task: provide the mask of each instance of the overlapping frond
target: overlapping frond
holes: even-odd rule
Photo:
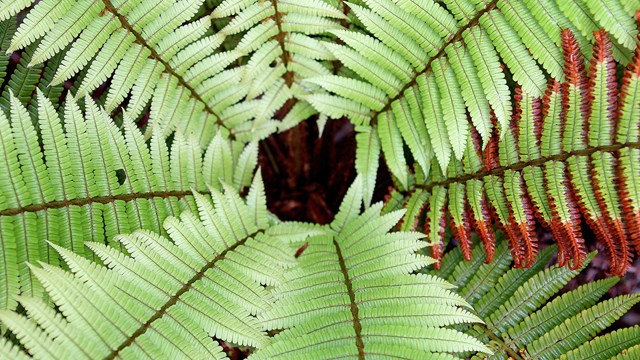
[[[73,77],[82,70],[76,95],[77,99],[90,93],[111,77],[111,82],[104,106],[109,112],[128,98],[126,110],[134,120],[151,103],[151,122],[161,128],[166,135],[176,129],[199,136],[201,145],[206,145],[222,123],[219,112],[214,111],[215,103],[203,98],[203,91],[197,89],[208,76],[197,78],[195,64],[207,56],[215,56],[215,38],[205,38],[205,34],[209,29],[210,23],[204,19],[187,23],[197,11],[203,1],[93,1],[49,0],[38,2],[32,6],[12,38],[9,52],[37,43],[29,65],[39,64],[64,50],[64,56],[55,73],[52,83],[58,84]],[[200,52],[188,45],[200,40]],[[0,13],[0,18],[4,18],[12,12],[10,8]],[[195,63],[186,64],[184,56]],[[211,43],[207,46],[201,42],[207,40]],[[218,72],[212,69],[211,77]]]
[[[380,149],[357,152],[361,156],[383,155],[402,188],[408,187],[406,163],[415,162],[417,171],[429,177],[433,157],[443,172],[447,171],[449,162],[463,159],[471,128],[479,132],[483,147],[489,142],[494,125],[490,115],[492,110],[502,131],[507,128],[513,113],[508,82],[512,79],[529,95],[540,97],[544,94],[547,76],[564,81],[561,31],[568,28],[576,34],[577,41],[586,52],[594,41],[593,31],[601,27],[613,35],[613,53],[615,58],[625,65],[629,62],[638,31],[632,13],[640,6],[624,4],[617,0],[560,1],[482,0],[411,1],[407,0],[365,0],[360,3],[347,3],[365,30],[336,30],[331,32],[341,40],[341,44],[325,44],[331,53],[358,76],[342,77],[327,75],[307,80],[333,94],[316,93],[306,97],[319,111],[334,117],[346,116],[356,124],[371,127],[362,131],[379,137]],[[370,162],[371,167],[358,173],[375,176],[375,162]],[[367,142],[358,142],[358,147],[367,147]],[[405,154],[401,144],[405,144],[410,152]]]
[[[562,33],[566,82],[549,81],[544,97],[533,96],[522,89],[516,89],[514,114],[509,127],[494,130],[487,146],[482,150],[479,137],[473,131],[469,134],[463,161],[451,160],[446,175],[434,174],[431,179],[415,185],[416,190],[407,204],[414,198],[420,201],[410,206],[418,211],[408,212],[404,221],[417,227],[424,211],[424,221],[435,257],[443,246],[444,230],[449,217],[453,236],[461,245],[465,258],[471,258],[470,233],[475,229],[483,242],[488,261],[492,260],[495,238],[492,222],[506,233],[516,266],[529,266],[535,259],[537,244],[534,224],[539,223],[553,234],[558,247],[560,265],[568,264],[573,268],[580,268],[586,251],[580,225],[583,218],[609,253],[611,273],[623,275],[632,257],[632,247],[639,251],[640,217],[640,191],[637,183],[640,178],[640,115],[640,45],[622,77],[622,86],[618,85],[612,44],[606,32],[597,30],[588,75],[575,37],[567,30]]]
[[[222,181],[238,190],[249,185],[257,162],[257,144],[244,145],[215,137],[204,152],[193,137],[186,138],[178,133],[169,147],[161,135],[155,134],[148,145],[144,140],[143,135],[125,112],[122,130],[90,99],[86,99],[86,113],[82,113],[71,96],[66,99],[63,120],[58,116],[51,102],[38,90],[37,100],[38,116],[35,125],[27,110],[15,96],[11,97],[10,118],[0,111],[0,259],[0,268],[3,274],[0,289],[0,309],[16,308],[15,295],[40,295],[43,290],[26,264],[43,262],[55,265],[60,263],[59,254],[46,245],[46,241],[84,256],[93,256],[83,244],[87,241],[116,245],[114,235],[140,229],[161,232],[163,220],[168,216],[177,215],[186,208],[194,208],[193,190],[209,194],[208,185],[220,190]]]
[[[257,175],[248,201],[243,200],[231,186],[225,186],[224,193],[211,188],[211,199],[194,192],[196,212],[185,211],[177,217],[168,217],[163,224],[169,238],[142,229],[128,235],[118,235],[115,240],[126,250],[126,254],[111,246],[93,242],[87,244],[103,264],[94,262],[56,244],[50,244],[63,259],[69,271],[43,263],[31,266],[32,273],[43,285],[54,304],[55,309],[41,299],[19,296],[19,301],[26,311],[26,316],[5,310],[0,312],[0,319],[19,341],[26,353],[36,358],[47,359],[107,359],[124,358],[147,359],[183,359],[206,358],[220,359],[226,357],[217,339],[241,346],[260,347],[269,340],[256,317],[271,309],[273,300],[265,286],[279,285],[284,280],[283,271],[294,264],[293,250],[288,246],[287,236],[269,236],[270,223],[265,220],[267,212],[261,180]],[[17,353],[18,349],[10,350],[2,343],[2,350]]]
[[[305,93],[314,90],[300,82],[305,78],[331,74],[334,57],[323,45],[323,39],[317,36],[342,27],[340,22],[346,19],[340,3],[304,0],[286,1],[225,1],[206,13],[198,13],[205,0],[138,0],[134,1],[110,0],[93,1],[45,0],[32,5],[11,41],[10,51],[30,46],[34,47],[30,65],[38,64],[58,54],[64,55],[52,81],[54,85],[77,76],[77,98],[88,94],[110,79],[104,106],[109,112],[123,105],[133,119],[150,109],[149,122],[167,135],[175,129],[198,136],[203,147],[220,130],[238,139],[253,140],[265,137],[276,130],[291,127],[315,113],[307,101],[301,101]],[[15,6],[0,9],[0,19],[15,13]],[[272,120],[277,110],[285,109],[281,122]]]
[[[479,321],[469,310],[465,301],[450,290],[451,285],[435,276],[411,273],[432,262],[430,258],[414,253],[425,244],[419,241],[420,234],[412,232],[387,233],[402,216],[402,212],[380,215],[382,204],[375,204],[360,215],[363,193],[361,180],[357,179],[342,203],[339,213],[326,233],[309,239],[307,247],[299,258],[298,266],[285,272],[283,284],[275,288],[275,306],[257,317],[266,329],[286,329],[276,335],[266,347],[255,354],[251,359],[324,359],[336,356],[362,359],[392,357],[406,359],[454,359],[449,353],[487,350],[473,338],[447,327],[454,324],[473,323]]]
[[[242,104],[237,105],[238,117],[255,116],[250,131],[264,127],[283,130],[291,127],[314,114],[316,110],[304,99],[307,94],[315,92],[316,85],[304,82],[305,79],[329,75],[339,70],[333,63],[336,57],[326,48],[325,43],[335,41],[327,36],[327,32],[347,26],[345,8],[341,1],[309,0],[265,1],[225,0],[212,11],[211,17],[215,19],[231,19],[218,33],[227,36],[242,35],[242,39],[238,42],[233,51],[252,54],[247,58],[245,69],[241,77],[241,85],[246,87],[246,97]],[[282,123],[271,119],[277,111],[286,115],[281,116]]]
[[[624,355],[628,350],[638,346],[640,339],[637,326],[620,330],[595,337],[640,301],[640,294],[625,295],[606,300],[598,301],[620,279],[612,277],[584,284],[573,290],[558,295],[559,291],[582,270],[554,265],[545,269],[555,250],[553,246],[544,249],[529,269],[514,269],[510,267],[512,258],[505,241],[501,241],[496,248],[495,259],[492,263],[482,263],[486,255],[479,249],[474,249],[474,262],[465,261],[459,247],[445,255],[443,269],[431,272],[458,286],[458,293],[470,303],[486,324],[468,326],[465,333],[481,338],[494,353],[493,355],[477,354],[472,359],[609,359],[617,355]],[[588,261],[595,255],[589,254]]]

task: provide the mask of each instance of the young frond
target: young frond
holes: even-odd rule
[[[253,143],[246,146],[216,136],[206,150],[201,149],[197,139],[176,134],[170,147],[158,132],[146,143],[141,132],[126,113],[120,130],[107,114],[87,97],[84,115],[72,97],[67,97],[63,119],[56,112],[51,102],[38,89],[37,96],[37,124],[33,123],[28,111],[15,96],[11,97],[10,118],[0,111],[0,194],[0,268],[3,274],[0,290],[0,309],[12,309],[16,307],[15,295],[41,295],[43,290],[26,264],[46,263],[56,265],[60,263],[59,254],[46,244],[45,240],[83,256],[93,256],[83,243],[89,241],[120,246],[114,239],[114,235],[141,229],[162,232],[162,223],[166,217],[194,207],[193,192],[210,193],[208,185],[220,190],[222,181],[238,191],[250,183],[257,161],[257,145]]]
[[[317,359],[335,356],[348,356],[361,359],[393,356],[407,359],[430,358],[452,358],[446,354],[470,351],[488,352],[486,348],[473,338],[449,327],[454,324],[476,323],[479,319],[469,311],[467,302],[450,290],[451,285],[432,275],[411,273],[431,263],[433,259],[414,253],[423,246],[418,233],[408,232],[387,233],[403,215],[401,211],[380,215],[382,204],[374,204],[361,214],[360,208],[364,191],[359,177],[349,191],[335,220],[325,234],[309,238],[308,246],[299,258],[298,266],[285,271],[283,284],[275,288],[274,296],[277,300],[271,309],[257,316],[265,329],[285,329],[274,337],[267,346],[256,353],[251,359]]]
[[[565,60],[565,82],[550,81],[543,97],[534,96],[518,87],[515,91],[515,111],[508,127],[494,128],[486,147],[482,148],[480,137],[476,131],[469,132],[462,161],[453,158],[444,174],[434,173],[427,181],[414,185],[414,192],[428,192],[419,203],[410,206],[425,209],[421,218],[421,212],[407,213],[405,220],[416,228],[422,219],[432,247],[432,256],[437,258],[444,245],[445,227],[449,216],[453,236],[458,242],[466,259],[471,259],[470,230],[476,230],[484,245],[488,261],[492,260],[495,237],[492,222],[506,233],[516,267],[531,266],[538,248],[534,225],[538,223],[552,233],[558,245],[559,265],[581,268],[586,252],[580,224],[584,220],[608,252],[611,274],[624,275],[632,257],[632,250],[640,251],[640,194],[638,189],[640,149],[640,101],[640,44],[622,77],[622,86],[618,85],[612,42],[604,30],[594,33],[595,42],[588,75],[575,37],[568,30],[561,33]],[[491,117],[494,124],[498,121],[492,111]]]
[[[478,249],[474,250],[474,258],[481,258],[472,262],[463,260],[462,251],[457,248],[446,254],[447,269],[431,270],[429,274],[441,276],[449,282],[458,286],[458,293],[469,302],[485,324],[466,326],[465,333],[483,339],[494,355],[476,354],[472,359],[504,359],[508,357],[515,359],[609,359],[616,355],[622,355],[640,343],[637,325],[595,337],[640,301],[640,294],[625,295],[597,302],[620,279],[613,277],[584,284],[573,290],[559,294],[560,290],[574,277],[579,274],[580,269],[573,270],[555,265],[545,268],[555,250],[553,246],[544,249],[537,260],[528,269],[513,269],[509,266],[512,260],[505,241],[501,241],[496,248],[495,259],[493,263],[483,263],[485,255]]]
[[[92,242],[86,244],[102,262],[94,262],[50,242],[68,267],[69,272],[47,264],[31,265],[32,272],[48,293],[56,309],[40,299],[25,297],[17,298],[26,311],[26,316],[4,310],[0,312],[0,319],[19,341],[26,353],[36,358],[70,359],[161,358],[183,359],[206,358],[220,359],[226,357],[216,339],[243,346],[260,347],[269,340],[256,317],[268,311],[273,304],[273,298],[264,286],[280,285],[284,279],[283,271],[294,264],[293,251],[287,247],[287,237],[266,235],[270,225],[262,220],[267,211],[258,177],[252,187],[263,200],[252,204],[240,198],[234,188],[226,185],[223,193],[213,189],[209,198],[194,192],[196,212],[185,211],[177,217],[168,217],[163,224],[169,238],[142,229],[128,235],[118,235],[115,240],[127,253],[103,244]],[[18,354],[18,349],[8,349],[4,342],[1,349]]]

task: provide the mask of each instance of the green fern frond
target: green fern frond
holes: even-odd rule
[[[578,42],[586,52],[595,41],[592,31],[602,27],[614,36],[614,57],[624,65],[629,62],[638,32],[633,17],[633,11],[627,11],[620,1],[589,0],[579,5],[560,5],[568,1],[472,0],[433,2],[366,0],[359,4],[346,3],[362,24],[362,32],[356,29],[331,31],[344,44],[326,44],[327,49],[348,68],[359,76],[358,80],[332,75],[307,80],[336,95],[314,93],[305,98],[319,111],[333,117],[346,116],[356,124],[370,126],[383,145],[381,149],[393,175],[406,185],[407,169],[398,165],[407,163],[406,154],[398,153],[399,133],[424,176],[428,177],[434,154],[442,172],[447,173],[450,161],[463,159],[470,130],[469,121],[482,138],[483,148],[488,143],[493,127],[490,114],[492,109],[504,135],[512,114],[507,79],[513,79],[526,93],[539,97],[543,95],[547,76],[563,82],[563,57],[560,32],[568,28],[577,34]],[[582,36],[576,26],[587,27],[590,21],[597,27]],[[362,174],[375,172],[373,166],[358,171]],[[583,12],[579,14],[570,6],[578,6]],[[391,121],[399,131],[389,130]],[[635,11],[637,5],[627,5]]]
[[[159,133],[152,137],[149,145],[145,142],[142,134],[125,112],[123,130],[117,128],[107,114],[88,98],[84,116],[73,99],[67,97],[62,120],[57,114],[51,102],[38,90],[38,108],[37,131],[28,112],[16,97],[11,97],[11,117],[0,114],[0,145],[2,149],[0,160],[0,246],[0,268],[4,274],[0,291],[0,309],[15,309],[14,294],[37,295],[43,291],[26,264],[43,262],[55,265],[60,263],[58,254],[46,245],[45,240],[84,256],[93,256],[84,246],[85,241],[115,244],[113,239],[116,234],[142,229],[160,232],[163,220],[188,208],[194,208],[193,192],[210,193],[207,184],[219,189],[222,181],[239,190],[249,185],[257,160],[257,145],[253,143],[247,146],[216,137],[206,150],[201,149],[197,140],[177,134],[169,148]]]
[[[260,316],[273,305],[273,299],[263,285],[272,286],[282,284],[284,270],[294,264],[293,251],[287,250],[286,237],[266,235],[271,225],[263,220],[267,213],[259,176],[252,185],[253,197],[263,199],[251,204],[240,198],[234,188],[226,185],[224,193],[211,189],[211,200],[194,192],[197,214],[187,211],[176,217],[168,217],[163,224],[169,238],[144,230],[139,230],[129,235],[118,235],[115,240],[126,250],[126,254],[110,246],[92,242],[86,244],[105,265],[100,265],[64,248],[50,243],[63,259],[70,272],[42,263],[41,267],[31,266],[32,272],[43,285],[56,307],[52,308],[40,299],[24,297],[17,298],[29,317],[6,311],[0,312],[0,319],[17,337],[27,353],[36,358],[186,358],[226,358],[222,349],[212,337],[242,346],[260,347],[269,339],[254,316]]]
[[[555,251],[554,247],[545,248],[536,262],[528,269],[510,269],[512,258],[505,241],[501,241],[496,249],[494,263],[482,263],[484,256],[476,249],[480,261],[469,262],[463,260],[462,251],[458,248],[446,254],[445,258],[449,263],[447,272],[443,273],[439,270],[430,270],[430,274],[442,276],[448,281],[458,286],[458,293],[469,302],[486,325],[472,325],[465,327],[468,334],[484,339],[494,355],[476,354],[473,359],[567,359],[608,359],[615,355],[623,354],[640,342],[640,338],[633,335],[638,333],[637,326],[594,337],[640,301],[640,294],[626,295],[603,301],[597,301],[620,279],[613,277],[588,283],[561,295],[556,295],[571,279],[579,274],[580,269],[573,270],[555,265],[545,269],[546,265]]]
[[[364,192],[361,179],[357,179],[347,195],[328,233],[310,238],[308,246],[300,257],[298,266],[285,272],[283,284],[274,288],[276,301],[273,308],[257,316],[266,329],[286,329],[276,335],[268,345],[250,358],[260,359],[307,358],[327,358],[333,356],[348,356],[361,359],[386,357],[390,356],[409,359],[424,358],[452,358],[447,353],[488,350],[472,338],[448,327],[453,324],[473,323],[479,320],[466,309],[467,303],[448,289],[452,286],[432,275],[410,273],[432,262],[429,258],[414,253],[423,246],[419,240],[420,234],[408,232],[386,233],[403,216],[401,211],[380,215],[382,204],[374,204],[361,214],[359,210]]]
[[[479,134],[473,130],[468,136],[463,160],[451,159],[445,176],[434,169],[429,179],[414,185],[404,200],[404,204],[424,211],[407,213],[404,220],[414,229],[424,223],[434,258],[439,259],[445,242],[445,229],[449,221],[452,235],[460,245],[465,259],[472,259],[471,232],[475,228],[483,243],[487,262],[492,261],[495,244],[494,222],[506,233],[516,266],[531,266],[537,253],[536,221],[552,233],[558,245],[559,265],[567,264],[576,269],[581,267],[586,252],[579,222],[583,218],[608,252],[612,274],[623,275],[632,257],[631,252],[639,249],[640,209],[638,186],[639,116],[640,45],[622,77],[622,86],[618,86],[612,43],[602,29],[594,34],[595,42],[588,76],[575,38],[568,30],[562,34],[566,79],[564,83],[551,80],[543,97],[535,97],[517,87],[515,98],[515,114],[508,128],[494,129],[486,147],[482,147]],[[416,204],[414,194],[428,193]]]
[[[620,329],[605,335],[597,337],[577,348],[563,355],[561,359],[576,359],[584,360],[604,358],[610,358],[612,359],[619,358],[615,355],[627,355],[631,356],[630,352],[635,346],[637,349],[640,336],[640,326],[635,326],[628,328]],[[626,349],[630,350],[626,353],[622,351]]]
[[[141,0],[129,2],[107,0],[98,2],[84,1],[77,4],[70,0],[44,0],[32,6],[13,37],[9,51],[25,47],[42,38],[29,64],[38,64],[61,52],[70,44],[53,80],[54,85],[71,78],[80,71],[86,71],[76,92],[77,98],[88,94],[110,78],[110,84],[104,105],[110,113],[127,99],[126,110],[134,120],[150,105],[150,124],[160,127],[165,136],[176,129],[186,134],[193,133],[200,138],[200,145],[205,146],[218,130],[238,139],[251,140],[262,138],[279,129],[284,130],[305,119],[306,113],[292,113],[288,122],[280,123],[272,118],[284,106],[309,106],[303,98],[309,88],[301,82],[306,78],[330,74],[330,61],[335,59],[323,44],[326,39],[319,35],[342,27],[346,16],[332,4],[321,1],[224,1],[209,13],[196,16],[205,1],[161,1]],[[0,12],[0,17],[13,13],[13,7]],[[219,30],[216,25],[220,19],[225,20]]]
[[[29,65],[38,64],[61,52],[70,44],[52,82],[58,84],[70,78],[83,69],[87,69],[76,94],[77,99],[91,92],[113,75],[113,80],[106,99],[106,108],[110,111],[122,103],[125,97],[130,96],[126,111],[135,119],[153,99],[151,122],[160,126],[166,136],[176,128],[186,134],[193,132],[199,136],[201,145],[205,146],[221,126],[220,109],[214,110],[216,103],[204,96],[203,81],[221,71],[212,69],[208,76],[196,75],[208,56],[219,56],[221,61],[229,63],[238,57],[233,54],[215,55],[215,49],[223,41],[215,36],[204,37],[210,27],[206,19],[186,23],[196,12],[203,1],[137,1],[133,2],[111,1],[55,1],[40,1],[33,6],[13,37],[9,51],[25,47],[41,38]],[[167,117],[170,108],[187,120],[178,122],[176,118]],[[205,52],[197,53],[196,49],[187,45],[196,42]],[[193,61],[190,66],[184,66],[187,58]],[[0,17],[4,17],[10,9],[0,13]]]

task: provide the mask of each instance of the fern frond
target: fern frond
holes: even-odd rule
[[[42,292],[26,264],[43,262],[55,265],[59,263],[58,254],[46,246],[45,240],[85,256],[92,256],[83,244],[87,241],[113,244],[113,237],[117,234],[143,229],[161,232],[163,219],[193,206],[193,190],[209,194],[208,184],[220,189],[221,180],[238,190],[249,185],[257,160],[257,146],[253,143],[247,146],[216,137],[204,153],[197,140],[177,134],[170,149],[159,134],[153,136],[149,145],[145,142],[142,134],[125,112],[123,131],[117,128],[108,115],[88,98],[84,116],[75,101],[68,97],[66,101],[63,120],[58,116],[51,102],[38,90],[38,131],[36,131],[29,114],[16,97],[11,97],[11,118],[0,113],[2,157],[0,161],[0,171],[4,174],[0,180],[0,244],[3,248],[0,266],[4,271],[0,309],[15,308],[14,294],[36,295]]]
[[[427,274],[408,274],[428,264],[433,260],[413,253],[421,247],[420,234],[408,232],[386,233],[400,219],[402,211],[380,215],[381,204],[374,204],[361,214],[359,210],[364,190],[358,177],[341,206],[341,210],[328,233],[309,239],[309,246],[299,259],[299,266],[285,272],[283,284],[275,289],[275,307],[257,316],[266,329],[285,329],[274,337],[269,345],[250,358],[260,359],[303,358],[326,358],[331,355],[349,356],[361,359],[372,357],[430,358],[438,354],[473,350],[486,351],[476,340],[455,330],[446,327],[453,324],[476,322],[477,318],[464,308],[468,304],[448,289],[450,285]]]
[[[464,155],[470,122],[483,139],[483,148],[489,140],[493,125],[490,114],[492,108],[504,135],[512,114],[506,78],[511,76],[527,94],[540,98],[544,93],[547,74],[558,81],[564,80],[564,65],[560,32],[567,28],[577,33],[575,14],[569,7],[561,8],[553,1],[489,0],[429,2],[418,3],[409,1],[367,0],[360,4],[348,4],[366,31],[346,30],[332,31],[345,45],[327,45],[328,50],[349,69],[357,73],[367,85],[335,87],[336,82],[345,84],[352,79],[332,79],[329,85],[323,77],[312,78],[307,82],[318,83],[336,95],[331,101],[343,105],[331,112],[328,101],[318,101],[318,95],[310,95],[309,100],[316,109],[335,117],[346,116],[358,123],[377,129],[382,125],[385,129],[377,131],[382,144],[397,142],[397,135],[389,131],[388,121],[395,121],[398,129],[407,124],[421,134],[419,140],[403,135],[403,140],[427,177],[433,153],[445,174],[451,159],[461,160]],[[638,33],[632,14],[626,12],[619,1],[586,0],[582,16],[604,28],[618,41],[612,55],[625,65],[635,45],[633,39]],[[385,156],[395,177],[406,178],[406,171],[396,164],[404,162],[402,154],[395,153],[387,146]],[[577,43],[584,48],[597,40],[590,33],[588,37],[577,35]],[[418,106],[410,111],[399,111],[413,102],[412,97],[417,98]],[[506,64],[504,70],[499,58]],[[423,151],[424,146],[433,151]]]
[[[62,51],[70,43],[53,83],[59,83],[70,78],[82,70],[87,70],[76,93],[79,98],[87,94],[111,78],[104,107],[110,112],[124,104],[128,113],[135,119],[150,105],[150,128],[158,125],[166,136],[176,129],[186,134],[193,133],[200,138],[200,145],[205,146],[218,130],[247,141],[265,137],[279,128],[280,124],[272,119],[278,110],[291,107],[300,102],[308,105],[303,96],[313,90],[303,82],[306,78],[329,74],[330,61],[336,59],[324,46],[325,41],[333,41],[322,34],[346,26],[346,15],[334,4],[316,0],[274,1],[224,1],[209,13],[196,16],[204,1],[157,1],[144,0],[131,3],[116,1],[85,2],[72,6],[73,1],[48,0],[32,6],[13,39],[10,50],[23,48],[42,37],[31,63],[37,64]],[[245,109],[249,101],[255,106],[240,119],[236,116],[239,109]],[[11,9],[6,9],[0,16],[8,14]]]
[[[581,271],[555,265],[544,269],[556,249],[552,246],[542,250],[539,258],[528,269],[512,269],[509,265],[512,260],[506,242],[502,241],[497,246],[494,263],[470,262],[462,260],[462,252],[458,247],[445,255],[445,260],[452,261],[448,266],[450,270],[442,274],[440,270],[431,270],[430,274],[439,275],[460,288],[459,292],[474,308],[487,325],[472,325],[464,328],[466,333],[484,339],[487,345],[495,354],[488,356],[481,354],[473,355],[472,359],[505,359],[509,357],[516,359],[607,359],[619,354],[624,354],[638,344],[637,327],[628,328],[594,337],[626,312],[635,304],[640,302],[640,296],[636,294],[626,295],[603,301],[597,302],[619,279],[614,277],[587,283],[575,289],[559,295],[559,291]],[[476,248],[474,258],[483,257]],[[589,260],[595,255],[591,253]]]
[[[212,188],[211,200],[194,192],[197,215],[187,211],[176,217],[168,217],[163,224],[170,239],[146,230],[139,230],[129,235],[121,235],[115,238],[128,253],[122,253],[113,247],[91,242],[87,244],[105,265],[93,262],[71,251],[50,243],[69,268],[70,272],[45,264],[30,267],[51,297],[56,309],[35,298],[19,298],[19,302],[26,310],[28,318],[5,310],[0,313],[0,318],[20,341],[27,353],[37,358],[199,358],[204,356],[219,359],[226,357],[214,338],[243,346],[259,347],[269,341],[256,318],[269,309],[274,301],[262,284],[271,285],[281,284],[283,270],[293,264],[293,251],[285,251],[286,237],[265,234],[270,225],[261,221],[267,212],[264,201],[258,201],[258,207],[253,208],[238,196],[234,188],[225,185],[224,194]],[[260,189],[260,178],[256,178],[253,188]],[[256,197],[264,198],[263,192]]]
[[[595,33],[594,55],[587,75],[577,39],[566,30],[562,35],[565,58],[566,82],[549,81],[544,97],[536,97],[519,88],[515,90],[515,111],[509,127],[493,131],[486,147],[482,151],[478,134],[474,131],[469,135],[463,160],[451,159],[445,176],[432,174],[430,181],[414,185],[415,191],[431,193],[418,206],[426,206],[424,222],[432,246],[432,257],[439,254],[433,251],[443,247],[447,213],[451,216],[452,235],[462,247],[465,258],[470,258],[469,232],[473,224],[484,244],[489,261],[492,256],[492,244],[495,240],[491,224],[494,220],[506,233],[516,266],[527,266],[533,262],[536,252],[535,223],[539,223],[553,234],[558,246],[559,263],[577,269],[581,267],[586,252],[580,226],[583,217],[609,254],[611,274],[623,275],[632,257],[630,244],[638,248],[638,196],[636,182],[640,175],[635,169],[638,162],[639,95],[637,91],[639,47],[623,76],[623,84],[619,91],[611,41],[603,30]],[[418,224],[412,217],[410,223]],[[497,121],[492,112],[493,123]]]
[[[640,326],[633,326],[635,327],[621,329],[602,336],[597,337],[577,348],[563,355],[560,359],[582,359],[584,360],[600,358],[617,358],[616,355],[625,355],[622,350],[637,347],[640,337]],[[632,356],[628,351],[626,355]]]

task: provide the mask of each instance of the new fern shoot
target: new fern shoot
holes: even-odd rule
[[[624,327],[615,322],[640,302],[640,293],[607,296],[610,289],[638,271],[633,261],[640,253],[640,3],[635,0],[0,0],[0,359],[225,359],[234,347],[253,359],[640,359],[640,325]],[[262,176],[265,157],[279,167],[299,160],[270,155],[264,141],[309,121],[321,129],[335,118],[353,124],[355,180],[343,179],[347,192],[331,223],[323,225],[279,219]],[[608,273],[597,280],[571,285],[596,257],[595,247],[607,255]],[[543,247],[542,232],[556,244]]]

